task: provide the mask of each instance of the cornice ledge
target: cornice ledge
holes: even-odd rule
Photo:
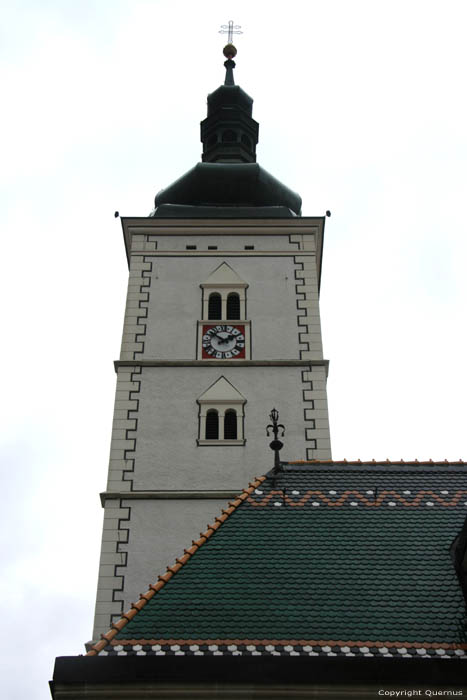
[[[324,359],[308,360],[167,360],[148,359],[144,360],[114,360],[114,366],[116,371],[121,367],[213,367],[211,366],[220,367],[260,367],[296,367],[319,366],[329,367],[329,360]]]
[[[155,500],[178,499],[224,499],[235,498],[241,489],[240,487],[233,490],[154,490],[136,491],[107,491],[100,493],[100,498],[103,508],[107,500],[117,500],[121,499],[130,500]]]

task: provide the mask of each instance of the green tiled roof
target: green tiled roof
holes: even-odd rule
[[[224,640],[228,643],[271,640],[286,644],[288,640],[341,646],[356,644],[387,643],[412,646],[451,645],[466,647],[465,603],[450,555],[450,546],[461,528],[467,511],[467,472],[463,466],[379,465],[364,464],[355,466],[317,464],[313,465],[285,465],[276,482],[269,476],[226,520],[214,534],[118,634],[113,643],[123,640],[194,642]]]

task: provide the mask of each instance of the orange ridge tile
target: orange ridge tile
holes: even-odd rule
[[[125,626],[126,622],[125,622],[122,617],[118,622],[112,624],[112,628],[118,630],[116,631],[120,631],[121,628]]]
[[[189,548],[188,549],[184,549],[184,553],[186,554],[190,554],[191,555],[195,553],[199,547],[198,545],[194,544]]]
[[[237,507],[247,499],[251,494],[266,478],[266,476],[262,476],[249,484],[249,488],[243,490],[241,494],[230,504],[231,508],[222,511],[222,515],[215,518],[216,522],[212,525],[208,525],[205,533],[200,533],[200,539],[197,541],[192,540],[192,547],[184,550],[184,556],[177,559],[175,564],[167,567],[167,573],[159,576],[157,584],[150,584],[148,590],[144,594],[140,594],[140,600],[136,603],[131,603],[131,609],[122,615],[122,617],[117,622],[113,623],[109,631],[101,636],[101,640],[91,647],[85,656],[96,656],[106,647],[109,642],[122,643],[113,639],[117,634],[147,603],[184,565],[199,548],[203,544],[207,541]]]
[[[182,557],[178,558],[176,558],[176,562],[180,564],[182,567],[189,559],[190,557],[191,556],[185,553]]]
[[[172,574],[174,574],[178,572],[182,566],[182,564],[177,563],[171,566],[167,566],[167,570],[168,572],[172,572]]]
[[[171,572],[167,572],[166,574],[160,575],[158,576],[158,580],[162,582],[167,582],[172,576]]]
[[[122,618],[124,618],[128,621],[132,620],[135,615],[136,615],[137,611],[137,610],[132,607],[131,609],[122,615]]]
[[[160,581],[156,584],[150,584],[149,586],[149,590],[153,590],[154,592],[155,593],[159,591],[164,585],[164,582]]]

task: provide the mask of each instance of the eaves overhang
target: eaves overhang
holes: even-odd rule
[[[307,689],[318,697],[338,698],[355,697],[363,698],[376,697],[378,689],[415,686],[419,688],[440,687],[466,691],[465,661],[458,659],[445,660],[436,658],[422,659],[410,659],[319,657],[315,658],[284,656],[277,657],[257,656],[253,657],[243,656],[230,657],[222,656],[188,657],[179,656],[151,657],[132,656],[124,657],[56,657],[53,680],[49,682],[53,700],[61,700],[70,696],[70,688],[74,691],[73,698],[111,697],[103,694],[107,685],[118,686],[120,698],[143,697],[147,698],[166,697],[157,692],[158,685],[166,690],[172,686],[179,689],[178,698],[196,697],[189,691],[205,689],[205,697],[246,697],[234,693],[247,685],[251,693],[255,691],[255,697],[276,697],[273,688],[287,688],[287,697],[303,697]],[[130,692],[136,686],[142,694],[125,694],[125,687]],[[90,694],[91,686],[101,695]],[[217,694],[211,694],[210,689],[215,690]]]
[[[289,216],[300,216],[302,200],[300,196],[281,182],[257,163],[219,162],[202,162],[197,164],[180,178],[156,195],[153,216],[166,216],[158,210],[164,205],[187,205],[195,211],[198,206],[247,208],[266,207],[284,207],[290,210]]]

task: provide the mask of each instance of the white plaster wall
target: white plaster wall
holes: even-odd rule
[[[266,473],[273,465],[273,454],[268,445],[272,438],[267,438],[265,430],[270,410],[275,407],[280,411],[280,419],[286,426],[285,447],[280,456],[284,459],[306,459],[305,424],[301,367],[207,367],[142,368],[139,398],[139,413],[132,489],[150,489],[154,490],[177,489],[190,490],[243,489],[252,477]],[[195,400],[223,374],[247,400],[245,407],[245,446],[197,446],[198,430],[198,405]]]
[[[288,235],[262,236],[249,235],[247,236],[231,236],[221,235],[217,236],[212,234],[208,236],[199,236],[191,235],[188,237],[177,235],[167,236],[159,235],[151,237],[152,240],[157,242],[157,250],[160,251],[186,250],[186,245],[193,245],[197,246],[197,250],[203,251],[207,251],[209,246],[217,246],[220,251],[244,250],[245,246],[254,246],[255,250],[271,251],[276,250],[298,250],[299,246],[297,242],[291,242]]]
[[[124,502],[131,510],[131,523],[130,540],[128,546],[121,545],[122,551],[128,551],[127,565],[118,570],[124,577],[124,594],[116,594],[117,599],[123,599],[123,611],[127,610],[133,602],[137,601],[140,593],[148,589],[149,584],[157,582],[157,576],[166,573],[166,566],[175,564],[175,558],[183,555],[184,549],[190,547],[193,539],[197,539],[202,531],[206,530],[207,525],[213,523],[216,516],[220,515],[222,510],[227,504],[227,500],[207,499],[201,500],[185,499],[177,500],[173,499],[165,500],[154,499],[145,501],[133,500]]]
[[[295,272],[297,266],[292,257],[188,257],[154,258],[151,280],[146,332],[142,359],[196,359],[196,321],[202,318],[202,293],[199,285],[204,282],[215,268],[225,261],[249,284],[247,291],[247,318],[251,320],[252,348],[251,359],[269,360],[278,359],[300,359],[298,317]],[[316,357],[320,359],[322,355],[318,353]]]

